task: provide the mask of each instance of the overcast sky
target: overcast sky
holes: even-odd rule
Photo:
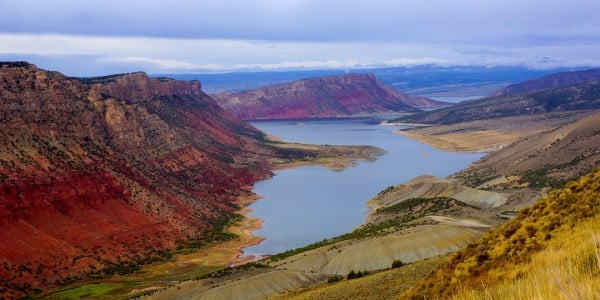
[[[329,1],[325,0],[220,0],[208,1],[176,0],[162,1],[138,0],[0,0],[0,60],[28,60],[42,67],[82,76],[141,70],[151,73],[188,73],[248,70],[279,70],[376,67],[433,64],[445,66],[464,65],[492,66],[503,65],[521,65],[533,68],[600,66],[600,0],[414,0]]]

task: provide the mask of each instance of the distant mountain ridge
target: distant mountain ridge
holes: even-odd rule
[[[508,96],[500,96],[462,102],[454,106],[437,110],[399,118],[392,120],[394,122],[433,124],[454,124],[464,122],[497,118],[553,112],[594,109],[600,109],[600,81],[593,81],[580,84],[534,91]]]
[[[510,85],[492,94],[493,97],[514,95],[537,90],[561,87],[594,81],[600,81],[600,68],[594,69],[572,72],[563,72],[544,76],[540,78],[529,80],[523,82]]]
[[[329,118],[404,113],[412,113],[420,111],[415,106],[429,108],[450,105],[449,103],[437,101],[421,97],[414,97],[403,94],[377,80],[373,74],[347,74],[313,78],[246,91],[233,94],[223,93],[214,96],[215,100],[228,111],[242,119],[250,120],[261,119]]]

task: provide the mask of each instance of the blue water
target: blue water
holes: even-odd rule
[[[487,95],[475,95],[473,96],[431,96],[430,98],[435,100],[448,102],[453,103],[458,103],[469,100],[480,99],[486,96]]]
[[[250,216],[264,220],[262,228],[253,234],[267,238],[262,243],[244,249],[244,254],[253,255],[273,254],[305,245],[350,231],[364,222],[367,212],[366,201],[388,186],[399,184],[423,174],[446,176],[464,168],[472,162],[482,157],[483,153],[467,153],[445,152],[393,133],[398,127],[378,125],[384,118],[362,118],[358,119],[279,121],[263,121],[251,122],[254,126],[268,133],[290,141],[317,144],[356,145],[373,145],[388,151],[373,162],[361,162],[356,166],[340,171],[332,171],[321,166],[295,168],[287,170],[277,171],[274,177],[255,184],[255,192],[264,197],[249,206],[255,211]]]

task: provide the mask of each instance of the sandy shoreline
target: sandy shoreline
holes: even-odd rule
[[[446,151],[467,152],[491,152],[502,148],[526,135],[521,135],[512,133],[508,133],[492,130],[478,130],[450,133],[425,133],[417,129],[410,130],[395,130],[394,133],[407,137],[432,146],[438,149]]]
[[[262,228],[263,219],[261,219],[250,217],[249,214],[254,211],[247,206],[262,198],[261,196],[249,191],[250,195],[240,196],[238,199],[237,203],[241,208],[237,213],[245,217],[239,222],[227,228],[228,231],[234,234],[238,235],[239,242],[236,257],[232,259],[232,264],[235,265],[243,264],[256,258],[253,255],[243,256],[243,249],[261,243],[266,238],[253,235],[253,232]]]

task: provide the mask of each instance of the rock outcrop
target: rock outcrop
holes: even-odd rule
[[[333,118],[341,117],[407,113],[412,113],[420,111],[416,107],[433,107],[447,104],[421,97],[412,97],[401,93],[378,81],[373,74],[349,74],[345,75],[311,78],[233,94],[224,93],[214,96],[216,101],[227,110],[242,119],[250,120],[261,119]]]
[[[144,72],[89,79],[68,78],[59,73],[42,70],[28,63],[0,63],[0,265],[0,297],[11,298],[26,294],[36,288],[44,288],[83,278],[93,273],[108,274],[123,272],[134,269],[139,265],[168,257],[169,250],[193,240],[200,241],[215,238],[213,231],[238,208],[235,202],[257,180],[271,176],[268,158],[304,155],[297,149],[278,149],[264,142],[263,133],[226,112],[200,90],[200,83],[148,77]]]

